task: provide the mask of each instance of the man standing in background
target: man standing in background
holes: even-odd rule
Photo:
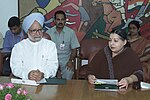
[[[56,44],[57,51],[60,70],[61,70],[62,78],[64,78],[68,80],[72,79],[72,78],[74,71],[74,66],[73,62],[76,56],[76,49],[81,46],[80,45],[76,36],[75,32],[71,29],[69,27],[65,26],[66,20],[66,13],[65,15],[64,11],[58,10],[60,11],[55,12],[54,18],[55,26],[48,30],[47,33],[51,36],[52,42],[53,40]]]

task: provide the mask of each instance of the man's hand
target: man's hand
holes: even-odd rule
[[[67,63],[67,66],[69,70],[73,70],[74,66],[72,61],[70,59]]]
[[[29,72],[28,77],[29,80],[36,80],[37,75],[36,70],[33,70]]]
[[[37,68],[37,70],[33,70],[29,72],[28,77],[30,80],[35,80],[36,82],[42,80],[40,79],[44,78],[44,73],[40,72]]]

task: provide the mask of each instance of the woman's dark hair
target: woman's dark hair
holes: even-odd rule
[[[138,21],[135,20],[131,21],[128,25],[128,29],[130,25],[133,24],[139,29],[140,27],[140,25]]]
[[[63,14],[65,19],[66,19],[66,15],[64,11],[60,10],[59,10],[55,12],[54,17],[56,20],[56,15],[59,14]]]
[[[119,30],[115,29],[113,30],[112,30],[111,34],[115,34],[114,33],[119,35],[120,36],[122,41],[126,40],[127,42],[125,46],[123,47],[130,47],[130,43],[128,42],[127,35],[126,31],[122,29],[117,29]]]
[[[120,36],[122,40],[127,40],[127,34],[125,30],[120,29],[116,30],[118,29],[114,29],[114,31],[113,29],[111,33],[115,33],[119,35]]]
[[[8,22],[8,27],[10,28],[16,26],[18,26],[19,28],[20,24],[20,19],[18,17],[14,16],[10,18]]]

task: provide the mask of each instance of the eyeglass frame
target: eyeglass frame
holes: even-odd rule
[[[29,31],[33,34],[34,34],[38,32],[44,32],[44,29],[42,28],[37,30],[35,29],[31,30],[30,28]]]

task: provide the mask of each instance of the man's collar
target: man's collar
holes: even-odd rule
[[[65,33],[65,26],[64,26],[61,32],[61,33]],[[58,33],[57,28],[56,30],[56,25],[55,28],[55,32],[53,33]]]
[[[16,36],[23,37],[24,35],[24,34],[23,30]]]

